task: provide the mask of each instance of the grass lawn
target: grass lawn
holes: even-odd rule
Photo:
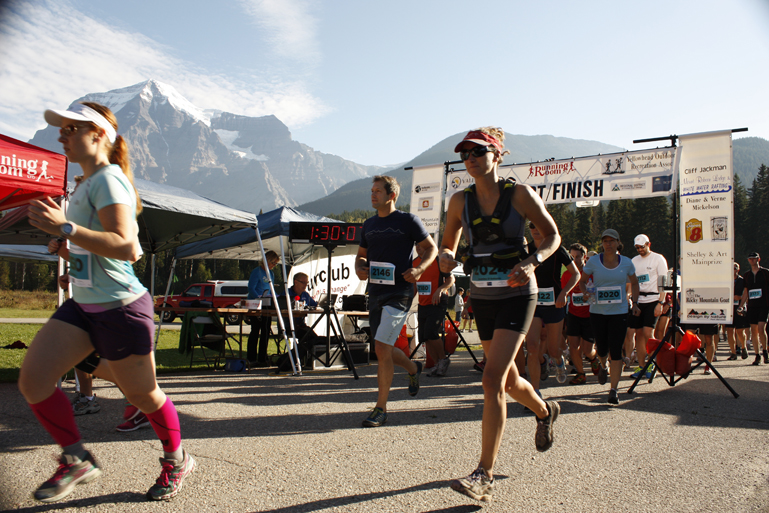
[[[40,310],[20,309],[4,308],[0,310],[0,318],[49,318],[54,313],[53,310]]]
[[[14,382],[18,380],[19,370],[27,350],[23,349],[5,349],[1,347],[19,340],[29,345],[40,328],[40,324],[4,324],[0,330],[0,382]],[[176,330],[162,330],[156,353],[157,374],[180,372],[186,372],[190,370],[190,356],[183,354],[178,351],[179,338],[180,332]],[[202,360],[193,362],[192,370],[206,370],[206,364]],[[277,352],[273,341],[267,350],[271,354]],[[199,349],[195,354],[196,360],[201,353]],[[5,312],[4,310],[0,312],[0,318]]]

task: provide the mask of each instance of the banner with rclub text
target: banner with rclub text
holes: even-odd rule
[[[670,195],[675,189],[675,147],[665,147],[660,149],[632,151],[620,153],[506,166],[499,166],[499,175],[503,178],[512,177],[517,183],[528,185],[535,189],[546,204],[569,203],[580,201],[626,199],[631,199]],[[462,190],[473,183],[473,179],[463,170],[450,170],[446,194],[446,209],[451,195]]]
[[[684,136],[679,137],[680,161],[678,165],[680,176],[681,290],[681,323],[722,324],[732,323],[734,284],[733,266],[734,258],[733,175],[732,141],[731,131]]]

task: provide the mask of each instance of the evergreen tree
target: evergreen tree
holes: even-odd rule
[[[577,207],[575,214],[575,222],[573,238],[566,247],[572,243],[578,242],[589,248],[593,247],[596,239],[594,234],[593,219],[597,210],[601,209],[600,205],[597,207]]]
[[[767,253],[767,237],[769,234],[769,226],[766,221],[766,214],[769,210],[769,169],[766,165],[762,164],[759,168],[757,176],[753,181],[752,187],[749,192],[749,198],[747,210],[747,228],[746,232],[748,239],[749,252],[755,251],[765,254]]]
[[[605,216],[605,223],[601,232],[606,229],[611,228],[617,231],[623,244],[624,248],[621,254],[632,257],[636,253],[632,243],[636,233],[634,233],[632,217],[633,213],[633,209],[632,200],[626,199],[610,201]]]
[[[750,250],[748,248],[748,241],[752,238],[748,236],[747,213],[749,199],[747,190],[738,175],[735,175],[733,185],[734,211],[734,249],[735,253],[734,258],[736,262],[740,264],[742,270],[748,265],[747,256]]]
[[[632,245],[636,234],[646,234],[652,243],[652,250],[663,255],[670,264],[675,256],[676,243],[674,236],[673,224],[670,213],[671,211],[668,197],[653,197],[634,200],[632,220],[634,232],[629,233],[627,245]]]

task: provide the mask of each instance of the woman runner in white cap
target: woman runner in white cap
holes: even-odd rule
[[[161,441],[164,452],[161,475],[146,494],[152,500],[170,499],[180,491],[184,478],[195,469],[195,460],[182,449],[178,415],[172,402],[156,384],[153,346],[154,318],[152,298],[134,274],[132,265],[141,255],[136,218],[142,205],[134,187],[126,142],[117,133],[117,121],[110,109],[95,103],[86,102],[74,105],[67,111],[45,111],[45,119],[49,124],[60,127],[60,140],[68,160],[80,164],[84,172],[72,197],[66,214],[51,198],[30,203],[29,220],[32,225],[50,234],[68,239],[69,249],[53,241],[49,246],[70,263],[70,272],[58,278],[61,286],[73,285],[73,296],[62,305],[36,335],[27,353],[20,373],[19,388],[39,421],[62,449],[59,468],[34,494],[36,500],[54,502],[70,494],[76,485],[96,479],[102,472],[93,456],[83,447],[69,400],[56,385],[58,378],[95,350],[108,365],[109,372],[130,402],[146,414]]]

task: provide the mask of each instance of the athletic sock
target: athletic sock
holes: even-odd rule
[[[72,407],[64,392],[57,387],[52,394],[47,399],[35,404],[30,404],[30,407],[41,424],[52,437],[62,448],[72,446],[80,441],[81,439],[74,417]]]
[[[161,408],[154,412],[146,415],[160,440],[163,447],[164,455],[168,459],[174,459],[181,462],[183,458],[183,454],[181,446],[180,424],[177,411],[170,398],[167,397],[165,402]]]
[[[74,444],[64,447],[63,448],[63,453],[69,455],[76,457],[81,461],[85,460],[87,456],[87,452],[83,446],[81,441],[79,441]]]

